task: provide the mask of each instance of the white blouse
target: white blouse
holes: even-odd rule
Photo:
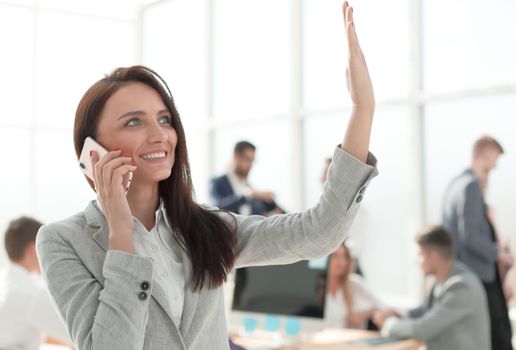
[[[179,327],[181,323],[185,294],[185,285],[186,285],[184,265],[182,259],[181,249],[173,236],[166,219],[166,213],[164,209],[164,203],[160,200],[160,205],[158,209],[155,213],[155,225],[150,232],[134,217],[134,221],[136,225],[141,225],[140,229],[135,229],[133,237],[134,251],[135,255],[152,258],[154,267],[153,283],[161,286],[167,297],[171,309],[169,311],[175,324]],[[100,203],[96,201],[97,207],[102,210]]]
[[[343,289],[338,289],[335,295],[331,295],[328,291],[326,295],[324,313],[324,321],[328,327],[343,328],[347,327],[346,318],[349,312],[345,303]],[[382,307],[380,303],[368,290],[362,277],[356,274],[350,274],[349,278],[351,283],[351,288],[353,295],[353,313],[360,312]],[[367,324],[365,322],[361,328],[366,328]]]

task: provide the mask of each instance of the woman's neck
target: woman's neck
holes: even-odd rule
[[[147,185],[138,185],[134,184],[130,189],[127,195],[128,202],[132,213],[145,227],[149,231],[155,226],[155,213],[159,204],[159,183],[155,184]]]

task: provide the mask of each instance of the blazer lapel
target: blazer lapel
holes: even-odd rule
[[[103,250],[107,253],[109,246],[109,232],[106,220],[103,214],[95,205],[93,200],[86,209],[85,214],[88,224],[94,231],[92,237]],[[173,323],[173,319],[170,313],[171,309],[167,299],[166,294],[161,285],[153,283],[151,295],[161,307],[162,307]]]
[[[96,206],[95,201],[91,201],[88,206],[85,210],[85,214],[86,220],[88,225],[93,231],[92,237],[96,242],[103,250],[107,252],[108,248],[109,240],[109,232],[108,228],[107,223],[103,214]]]

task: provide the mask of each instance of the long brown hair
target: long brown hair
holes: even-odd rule
[[[353,292],[350,278],[350,274],[352,274],[355,269],[355,263],[354,259],[351,254],[349,249],[345,243],[344,243],[337,249],[344,248],[345,256],[348,262],[346,269],[342,273],[339,279],[339,284],[342,289],[343,294],[345,303],[349,314],[351,313],[353,308],[354,300]]]
[[[193,201],[193,190],[184,131],[179,114],[176,108],[169,88],[164,80],[154,71],[144,66],[133,66],[125,68],[118,68],[91,86],[84,95],[78,105],[75,117],[74,134],[74,141],[77,157],[79,157],[86,137],[96,138],[96,133],[101,113],[106,103],[111,96],[122,87],[134,82],[144,83],[158,92],[171,114],[172,118],[172,124],[177,134],[177,143],[175,149],[175,158],[170,177],[159,182],[159,196],[163,200],[166,211],[167,220],[171,227],[172,233],[180,245],[189,255],[192,265],[191,283],[194,291],[201,290],[206,283],[210,289],[221,285],[225,281],[235,262],[237,248],[236,229],[221,219],[214,211],[205,209]],[[90,185],[93,189],[93,183],[89,180]]]

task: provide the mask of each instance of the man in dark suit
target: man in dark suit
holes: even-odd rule
[[[266,216],[284,212],[274,201],[275,197],[274,193],[270,192],[257,191],[250,186],[247,179],[252,167],[255,157],[256,147],[248,141],[240,141],[235,145],[232,164],[229,172],[213,179],[210,184],[210,194],[213,204],[219,208],[227,210],[238,214],[249,215],[262,215]]]
[[[512,265],[512,255],[498,248],[493,228],[489,220],[486,205],[481,186],[481,182],[486,181],[490,172],[495,168],[498,157],[504,152],[502,147],[493,137],[483,136],[474,145],[471,167],[451,181],[445,194],[443,204],[443,224],[452,234],[454,240],[456,257],[474,271],[482,281],[487,293],[491,325],[492,349],[501,350],[512,349],[511,341],[512,333],[507,306],[497,268],[499,261],[507,266]]]

